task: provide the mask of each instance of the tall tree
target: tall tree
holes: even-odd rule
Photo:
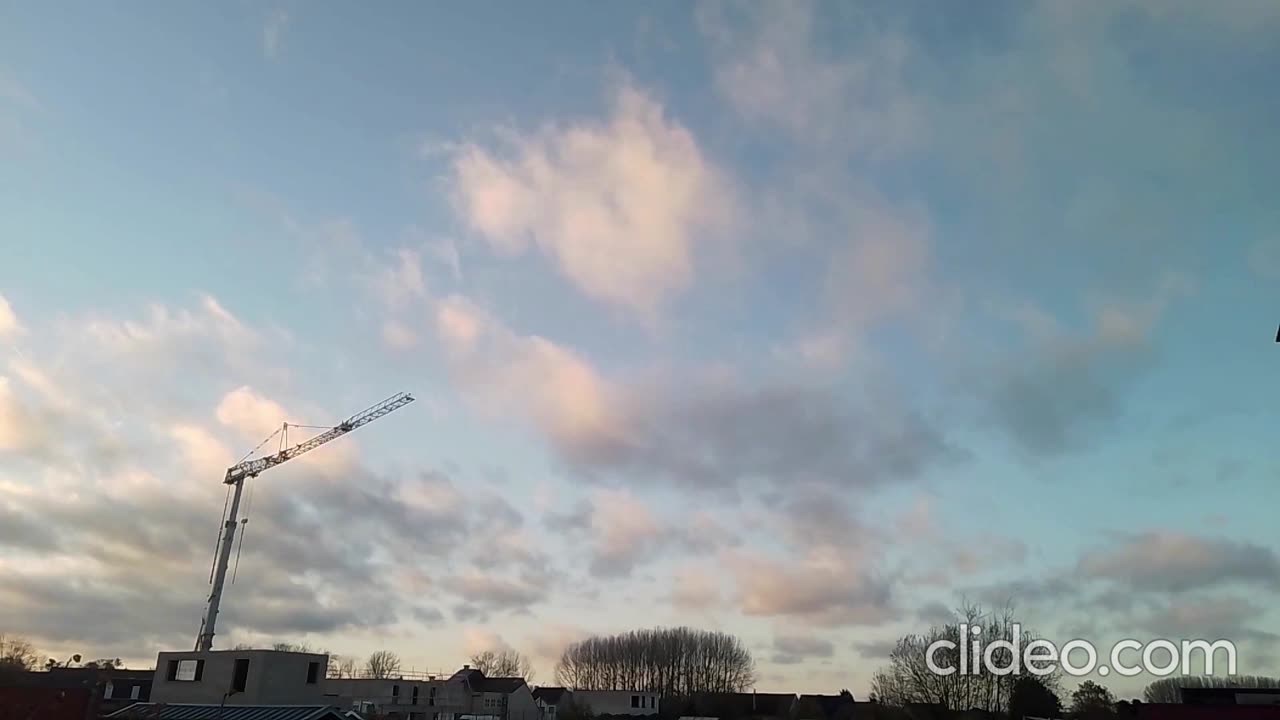
[[[512,649],[503,650],[487,650],[473,654],[470,659],[471,665],[489,677],[521,677],[528,683],[532,683],[534,676],[531,659]]]
[[[40,659],[33,645],[28,641],[22,638],[14,636],[6,636],[0,632],[0,674],[33,670]]]
[[[1109,689],[1095,682],[1086,680],[1072,693],[1072,700],[1069,712],[1072,718],[1076,720],[1104,720],[1115,717],[1115,709],[1116,699]]]
[[[368,677],[381,679],[390,677],[400,670],[401,664],[400,658],[395,653],[385,650],[380,650],[371,654],[365,663],[365,672]]]
[[[935,625],[922,635],[913,634],[901,638],[890,655],[889,665],[874,674],[871,689],[880,703],[899,706],[915,703],[939,704],[956,711],[978,708],[989,712],[1004,713],[1008,711],[1016,674],[992,674],[982,662],[972,663],[973,647],[980,642],[984,650],[997,640],[1013,642],[1017,628],[1022,649],[1036,639],[1036,635],[1016,622],[1011,606],[990,613],[976,605],[967,605],[957,610],[958,620],[940,627]],[[937,641],[949,641],[952,648],[936,651],[932,657],[936,666],[956,668],[956,672],[946,675],[933,672],[929,666],[929,648]],[[992,663],[1000,668],[1009,667],[1015,659],[1007,649],[999,648],[992,653]],[[962,635],[966,637],[971,658],[965,673],[960,672]],[[1059,679],[1057,672],[1038,678],[1050,690],[1057,690]],[[974,636],[971,631],[980,628],[980,635]]]
[[[556,666],[555,675],[557,682],[573,689],[588,690],[633,690],[659,693],[665,696],[690,694],[698,692],[742,692],[753,686],[755,679],[755,665],[749,650],[738,638],[724,633],[678,627],[636,630],[611,636],[595,636],[571,645],[565,650]]]
[[[1054,688],[1035,675],[1025,675],[1016,679],[1013,685],[1009,706],[1009,714],[1011,718],[1036,717],[1055,718],[1060,716],[1062,708],[1061,701]]]

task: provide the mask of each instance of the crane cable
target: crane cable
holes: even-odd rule
[[[325,426],[320,426],[293,424],[285,422],[282,426],[265,439],[243,457],[240,462],[243,462],[256,453],[276,436],[280,435],[279,452],[283,452],[287,444],[289,427],[327,430],[332,428]],[[231,582],[234,586],[238,573],[238,567],[245,537],[247,533],[247,525],[252,505],[254,485],[250,484],[244,515],[240,521],[241,525],[241,530],[237,545],[235,563],[233,567]],[[212,583],[216,565],[217,548],[215,548],[215,566],[211,568],[210,583]],[[223,517],[225,521],[227,500],[224,500]],[[220,546],[222,535],[220,531],[218,540]],[[230,491],[228,486],[228,499]]]

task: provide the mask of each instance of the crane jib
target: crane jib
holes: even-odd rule
[[[214,570],[205,615],[197,637],[195,650],[202,652],[212,650],[215,627],[231,549],[235,536],[237,515],[245,479],[255,477],[262,472],[325,444],[414,401],[414,397],[407,393],[399,393],[351,417],[339,424],[303,442],[274,454],[242,462],[227,469],[223,482],[234,487],[224,519],[224,524],[215,553]]]

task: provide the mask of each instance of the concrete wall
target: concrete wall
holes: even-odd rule
[[[653,692],[573,690],[573,699],[575,703],[589,707],[597,714],[644,716],[645,715],[657,715],[659,707],[659,695]],[[636,703],[640,707],[633,707]]]
[[[236,660],[246,659],[250,662],[245,691],[226,697],[226,705],[281,704],[327,704],[325,674],[328,658],[325,654],[281,652],[264,650],[228,651],[159,653],[151,694],[152,702],[218,704],[231,687]],[[169,680],[170,662],[186,660],[204,661],[200,681]],[[307,682],[310,663],[318,663],[316,682],[311,685]]]

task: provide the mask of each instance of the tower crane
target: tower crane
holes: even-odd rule
[[[238,512],[245,479],[253,478],[269,469],[317,448],[414,401],[414,397],[407,393],[398,393],[307,440],[287,448],[282,447],[277,453],[253,459],[247,459],[227,469],[223,482],[231,487],[232,497],[224,521],[215,558],[215,566],[212,578],[212,587],[195,646],[195,651],[208,651],[212,649],[216,621],[236,530]],[[282,428],[287,434],[289,424],[285,423]]]

